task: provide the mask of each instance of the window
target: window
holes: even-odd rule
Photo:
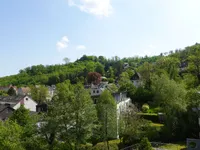
[[[95,93],[95,90],[93,90],[93,93]]]
[[[25,99],[28,100],[28,98]]]
[[[99,93],[99,90],[97,90],[97,93]]]

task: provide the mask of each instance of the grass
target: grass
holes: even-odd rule
[[[182,143],[178,143],[180,144],[168,144],[158,147],[161,148],[168,150],[186,150],[186,145]]]
[[[163,127],[164,125],[165,124],[155,123],[151,123],[150,125],[154,127]]]

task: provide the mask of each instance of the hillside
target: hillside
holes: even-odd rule
[[[118,56],[108,59],[102,56],[97,57],[95,56],[83,56],[75,62],[61,65],[51,65],[47,66],[41,65],[33,66],[20,70],[18,74],[0,78],[0,86],[5,86],[11,84],[18,86],[37,84],[41,84],[50,85],[59,83],[69,79],[73,85],[78,82],[85,83],[88,72],[98,72],[112,81],[118,78],[121,73],[127,71],[131,77],[131,71],[135,70],[139,72],[143,75],[143,78],[145,78],[145,67],[147,67],[147,62],[151,69],[150,72],[152,73],[159,74],[162,72],[166,73],[171,79],[180,80],[184,80],[188,86],[193,87],[198,85],[200,80],[199,76],[200,72],[199,66],[200,64],[200,57],[198,57],[200,54],[200,44],[196,44],[185,48],[186,49],[171,51],[168,53],[161,54],[158,56],[147,57],[149,56],[141,57],[133,57],[120,59]],[[197,79],[198,83],[187,83],[187,77],[196,81]],[[124,69],[124,64],[129,63],[129,69]],[[182,68],[182,70],[179,69]]]

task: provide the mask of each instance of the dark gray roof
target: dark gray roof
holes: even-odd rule
[[[7,103],[5,102],[10,103],[8,102],[13,103],[17,103],[25,97],[26,96],[0,96],[0,102],[3,102]]]
[[[10,106],[0,104],[0,112],[7,108],[12,109],[14,109]]]

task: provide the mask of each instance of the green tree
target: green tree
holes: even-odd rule
[[[97,72],[101,74],[103,76],[105,74],[104,67],[102,64],[98,63],[96,65],[95,72]]]
[[[21,136],[23,132],[22,128],[16,123],[8,120],[9,121],[4,122],[0,122],[0,149],[5,150],[25,150],[22,145],[21,142]]]
[[[84,87],[83,86],[79,84],[80,85],[75,86],[74,90],[75,96],[75,98],[72,105],[73,105],[73,112],[75,116],[74,120],[74,129],[73,129],[70,131],[73,136],[74,134],[75,148],[76,150],[80,149],[80,144],[84,144],[92,135],[92,132],[95,126],[94,127],[94,122],[98,121],[97,120],[97,113],[92,99],[88,91],[84,89]]]
[[[194,54],[189,56],[189,63],[190,61],[189,65],[189,69],[191,72],[192,73],[198,78],[198,84],[200,84],[200,51],[196,51]]]
[[[47,114],[44,114],[43,122],[47,123],[42,124],[41,133],[45,138],[49,146],[49,149],[53,149],[56,145],[58,140],[64,141],[68,145],[68,149],[80,149],[80,144],[84,144],[90,138],[92,134],[92,130],[94,127],[93,123],[97,120],[96,111],[92,100],[90,96],[88,91],[84,89],[82,85],[78,84],[79,85],[71,85],[69,81],[66,81],[57,85],[57,91],[55,96],[48,106],[48,110]]]
[[[169,139],[174,139],[172,140],[178,139],[182,139],[181,137],[185,138],[184,137],[185,129],[184,117],[184,113],[186,112],[187,103],[186,98],[186,91],[183,85],[177,83],[173,80],[169,80],[169,78],[163,75],[163,76],[155,78],[154,77],[153,90],[155,94],[155,103],[163,109],[165,113],[165,120],[164,124],[165,124],[164,128],[163,133],[164,138]]]
[[[69,64],[70,60],[70,59],[66,57],[62,60],[66,63],[64,64]]]
[[[125,145],[131,145],[140,141],[140,140],[143,136],[147,136],[147,132],[149,125],[150,124],[146,121],[140,118],[140,116],[136,113],[138,113],[138,109],[132,104],[131,104],[126,111],[124,111],[120,112],[119,121],[119,136],[121,140],[122,138],[124,146]]]
[[[144,137],[141,141],[140,143],[139,150],[153,150],[153,149],[150,142],[149,142],[148,138]]]
[[[48,96],[48,88],[43,85],[39,85],[38,87],[36,86],[31,86],[31,96],[33,99],[34,100],[39,103],[46,102],[46,100]]]
[[[8,96],[7,92],[3,91],[0,90],[0,96]]]
[[[17,93],[14,87],[12,86],[11,86],[8,91],[7,94],[10,96],[16,96],[17,94]]]
[[[25,127],[30,121],[31,120],[30,115],[30,111],[23,106],[25,105],[21,105],[20,108],[19,108],[13,112],[13,113],[10,118],[10,120],[17,122],[17,124],[18,124],[23,127]]]
[[[115,100],[111,94],[108,90],[105,90],[100,96],[99,98],[96,106],[97,110],[98,117],[101,128],[100,130],[101,134],[102,140],[107,143],[107,146],[108,150],[109,150],[109,139],[112,138],[116,138],[117,136],[117,118],[116,114],[117,114],[116,104]]]

